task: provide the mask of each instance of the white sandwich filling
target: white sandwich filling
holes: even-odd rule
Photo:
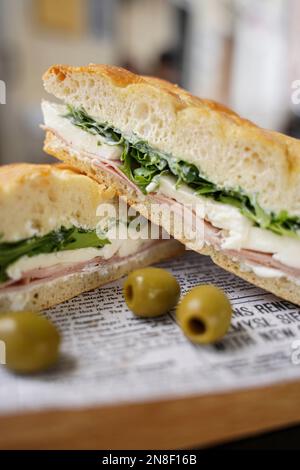
[[[222,249],[239,250],[244,249],[266,253],[272,253],[275,260],[283,264],[293,268],[300,269],[300,240],[294,239],[287,236],[283,236],[277,235],[272,232],[254,226],[252,222],[240,213],[237,208],[194,194],[194,191],[186,185],[182,184],[177,190],[175,184],[175,178],[168,176],[162,176],[159,184],[158,193],[176,200],[181,203],[191,205],[197,208],[197,213],[217,227],[226,231],[221,247]]]
[[[54,266],[59,266],[63,268],[66,265],[91,261],[93,259],[99,257],[105,260],[108,260],[115,256],[122,258],[125,258],[133,254],[138,253],[143,246],[150,241],[139,239],[134,240],[132,239],[121,240],[117,239],[115,240],[110,240],[110,244],[105,245],[103,248],[83,248],[75,250],[69,250],[46,254],[40,254],[32,257],[24,256],[9,266],[6,272],[10,279],[16,281],[20,280],[29,271],[48,268]]]
[[[93,135],[73,125],[68,119],[64,118],[68,111],[66,106],[43,101],[42,104],[42,109],[44,116],[45,125],[58,133],[62,137],[72,146],[73,146],[78,150],[86,151],[105,159],[119,161],[122,153],[122,147],[117,145],[111,145],[107,144],[105,138],[99,135]]]
[[[270,231],[257,227],[236,208],[195,194],[193,190],[183,183],[176,190],[175,178],[168,176],[162,176],[156,193],[175,200],[181,204],[197,207],[197,214],[202,216],[214,226],[224,230],[221,249],[232,250],[240,250],[244,249],[271,254],[275,260],[291,268],[300,269],[300,240],[278,235]],[[42,105],[46,127],[53,130],[73,148],[97,155],[100,159],[113,160],[119,160],[123,151],[120,146],[113,146],[106,143],[103,137],[90,134],[74,125],[67,119],[62,116],[68,112],[66,106],[53,104],[44,101]],[[242,263],[246,269],[251,270],[258,276],[267,278],[287,276],[278,269],[269,268],[248,263]]]

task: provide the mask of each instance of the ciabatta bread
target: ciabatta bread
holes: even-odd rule
[[[291,215],[300,215],[300,141],[278,133],[261,129],[228,109],[216,103],[195,97],[177,86],[158,79],[139,76],[118,67],[92,64],[84,67],[75,67],[63,65],[55,65],[44,74],[44,83],[46,90],[65,102],[78,107],[83,106],[88,113],[102,123],[106,122],[118,129],[126,136],[135,136],[148,142],[153,148],[196,165],[208,180],[224,188],[240,188],[251,196],[257,195],[258,201],[265,210],[277,213],[284,209]]]

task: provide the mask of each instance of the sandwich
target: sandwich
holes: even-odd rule
[[[19,310],[37,310],[44,309],[121,277],[132,270],[163,260],[181,253],[183,249],[179,242],[169,239],[151,239],[145,230],[133,230],[133,224],[139,217],[139,224],[146,220],[134,214],[127,218],[127,210],[121,211],[114,191],[98,183],[93,179],[63,165],[48,165],[15,164],[0,167],[0,311]],[[123,227],[123,231],[115,229]]]
[[[45,90],[63,102],[56,104],[46,101],[42,104],[46,134],[44,148],[47,153],[92,176],[107,187],[112,188],[132,206],[139,209],[140,213],[160,225],[188,247],[211,257],[215,263],[246,280],[300,306],[300,142],[287,136],[260,128],[223,106],[211,101],[198,98],[175,85],[159,79],[137,75],[118,67],[91,64],[83,67],[54,65],[43,76]],[[171,224],[168,208],[178,213],[187,208],[192,215],[190,226],[197,225],[200,238],[177,229],[179,218],[173,218]],[[160,214],[151,210],[152,204],[161,204]],[[185,229],[189,222],[184,222]]]

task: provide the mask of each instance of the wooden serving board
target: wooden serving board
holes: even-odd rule
[[[18,415],[0,416],[0,449],[160,449],[199,448],[295,424],[300,422],[300,381],[224,394],[199,396],[159,402],[113,406],[85,409],[43,411]]]

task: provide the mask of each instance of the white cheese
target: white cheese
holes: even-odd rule
[[[168,176],[161,177],[158,192],[163,195],[172,198],[194,210],[199,217],[208,219],[214,226],[229,231],[222,244],[222,249],[241,249],[247,239],[248,233],[252,226],[251,222],[241,214],[239,210],[232,206],[216,202],[211,199],[196,195],[194,190],[182,183],[176,190],[175,178]]]
[[[268,230],[264,230],[253,226],[249,232],[248,237],[243,247],[246,249],[268,253],[273,253],[273,258],[281,263],[294,268],[300,268],[300,241],[287,236],[280,236]]]
[[[44,101],[42,103],[42,109],[44,117],[44,122],[46,127],[55,131],[72,146],[79,150],[89,152],[103,158],[110,160],[119,160],[122,153],[122,147],[119,145],[108,145],[105,138],[99,135],[94,135],[87,132],[72,124],[70,120],[64,117],[68,112],[66,105],[60,105]]]
[[[271,279],[276,279],[285,278],[299,286],[300,286],[300,282],[299,278],[296,278],[288,275],[280,270],[272,268],[268,268],[261,266],[256,265],[251,263],[243,262],[240,267],[242,271],[251,272],[253,272],[256,276]]]
[[[285,274],[281,271],[277,269],[261,266],[255,265],[251,263],[243,263],[242,268],[246,271],[252,271],[256,275],[259,277],[270,278],[280,278],[285,276]]]
[[[140,249],[147,241],[139,239],[135,240],[128,239],[124,240],[120,240],[111,240],[111,243],[106,245],[102,248],[85,248],[74,250],[69,250],[46,254],[40,254],[32,257],[24,256],[9,266],[6,272],[10,279],[18,281],[27,272],[36,269],[41,269],[53,266],[70,264],[91,261],[93,258],[100,257],[106,260],[111,258],[116,255],[124,258],[130,255],[137,253]]]
[[[175,178],[168,176],[162,176],[160,182],[158,193],[174,199],[182,204],[192,206],[194,210],[199,216],[204,217],[216,227],[224,230],[224,236],[221,248],[236,250],[245,249],[274,254],[273,258],[281,263],[294,268],[300,268],[300,241],[287,236],[280,236],[270,231],[255,227],[251,221],[241,214],[239,210],[235,207],[212,200],[212,199],[197,195],[193,190],[186,185],[182,184],[176,189],[175,182]]]

